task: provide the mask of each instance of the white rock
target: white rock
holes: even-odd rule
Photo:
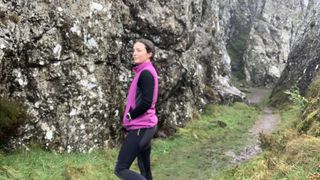
[[[37,108],[39,108],[39,106],[41,102],[39,101],[38,101],[33,105]]]
[[[56,9],[60,12],[62,12],[64,10],[60,7],[59,7]]]
[[[53,136],[53,131],[49,129],[46,133],[45,139],[49,140],[50,142],[52,140]]]
[[[305,9],[308,5],[309,3],[309,0],[303,0],[302,3]]]
[[[126,74],[124,73],[123,73],[119,75],[119,81],[122,82],[127,82],[128,80],[128,78]]]
[[[41,123],[41,125],[40,126],[43,131],[45,131],[49,130],[49,125],[48,127],[47,123]]]
[[[274,76],[278,78],[280,78],[281,73],[278,67],[274,66],[271,66],[269,69],[269,74]]]
[[[60,59],[62,47],[60,44],[58,44],[54,47],[53,52],[53,53],[56,59]]]
[[[85,42],[86,45],[89,49],[98,48],[98,45],[95,39],[94,38],[90,38],[89,40]]]
[[[73,27],[70,28],[70,31],[78,35],[79,36],[81,36],[81,29],[78,25],[74,24]]]
[[[0,45],[0,49],[5,49],[6,47],[6,45],[1,43]]]
[[[77,110],[73,108],[69,114],[69,116],[74,116],[78,114],[80,113],[78,112],[77,111]]]
[[[87,81],[89,80],[83,79],[85,80],[81,80],[80,83],[80,84],[88,89],[91,89],[97,87],[97,84]]]
[[[90,11],[100,11],[104,8],[103,7],[101,4],[93,2],[91,2],[90,5]]]

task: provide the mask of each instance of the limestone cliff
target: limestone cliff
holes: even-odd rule
[[[245,80],[255,86],[263,86],[272,87],[276,84],[287,64],[289,54],[292,52],[303,36],[305,31],[308,30],[308,25],[320,7],[318,0],[297,0],[291,1],[269,0],[264,0],[251,2],[243,0],[238,2],[231,19],[232,21],[230,38],[228,41],[228,50],[232,60],[231,64],[234,74]]]
[[[314,2],[314,4],[309,4],[307,13],[304,18],[304,22],[300,25],[297,31],[297,37],[292,46],[292,49],[290,53],[288,58],[288,62],[283,72],[272,93],[271,98],[271,102],[275,105],[287,100],[287,96],[283,92],[289,89],[294,86],[298,87],[300,91],[301,95],[305,95],[311,83],[319,71],[320,61],[320,56],[319,52],[320,44],[320,30],[319,32],[320,24],[320,17],[319,6],[320,2]]]

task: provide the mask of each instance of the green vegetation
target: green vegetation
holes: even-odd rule
[[[223,176],[226,179],[308,179],[320,179],[320,139],[316,136],[320,136],[320,90],[320,76],[317,76],[309,88],[307,98],[301,96],[296,87],[286,92],[286,93],[294,105],[286,105],[280,111],[282,121],[280,125],[279,130],[271,135],[261,135],[260,138],[261,146],[264,150],[262,154],[249,161],[242,165],[225,172]]]
[[[236,103],[232,106],[209,106],[204,114],[199,119],[192,122],[185,128],[179,129],[179,132],[173,137],[165,141],[156,141],[154,148],[154,172],[156,179],[214,179],[219,176],[220,172],[225,168],[230,167],[230,159],[225,154],[225,150],[233,150],[236,152],[240,152],[248,138],[248,130],[257,117],[259,112],[256,109],[240,103]],[[227,126],[223,128],[219,126],[219,121],[223,121]]]
[[[279,130],[271,135],[261,135],[261,145],[264,150],[262,154],[256,157],[242,165],[225,172],[224,177],[226,179],[307,179],[312,176],[319,178],[318,173],[320,169],[320,139],[318,138],[306,135],[299,135],[295,128],[295,125],[298,119],[299,115],[298,107],[294,106],[281,110],[282,123]]]
[[[11,137],[16,136],[18,132],[18,128],[25,122],[31,117],[27,114],[26,109],[22,104],[5,99],[0,97],[0,148],[6,145],[8,141]]]
[[[248,143],[248,130],[258,115],[258,110],[241,103],[236,103],[231,106],[226,106],[210,105],[206,110],[199,118],[191,122],[184,128],[179,129],[178,133],[167,139],[156,139],[153,144],[152,160],[152,164],[154,179],[214,179],[219,176],[221,171],[230,166],[230,160],[225,154],[225,150],[232,150],[236,152],[240,152],[244,145]],[[11,154],[0,154],[0,179],[111,179],[117,179],[113,174],[113,170],[117,155],[119,149],[116,149],[95,151],[91,153],[85,154],[74,153],[68,154],[58,154],[51,152],[36,149],[28,152],[18,152]],[[138,170],[137,166],[134,164],[133,169]]]
[[[304,97],[300,95],[300,92],[297,86],[292,87],[291,89],[284,92],[286,94],[289,96],[289,100],[293,102],[295,105],[299,106],[300,110],[303,111],[306,107],[308,103],[308,100]]]
[[[320,104],[320,90],[319,92],[320,86],[320,75],[318,75],[314,80],[310,86],[309,90],[307,94],[308,99],[308,103],[302,115],[302,120],[298,122],[298,128],[299,132],[306,133],[315,136],[320,137],[320,108],[319,110]]]
[[[105,151],[96,151],[91,153],[85,154],[80,153],[64,154],[58,154],[38,149],[34,149],[29,152],[18,152],[11,154],[4,154],[0,155],[0,179],[62,179],[71,179],[69,180],[78,179],[117,179],[113,174],[113,167],[116,160],[117,154],[116,149]]]
[[[239,80],[243,80],[245,79],[244,68],[243,59],[243,55],[247,47],[247,41],[249,38],[249,34],[250,28],[245,28],[240,31],[238,35],[234,36],[237,38],[232,39],[227,45],[227,51],[231,59],[231,64],[233,71],[233,76],[237,78]]]
[[[282,85],[274,88],[272,93],[269,99],[269,105],[273,106],[274,107],[278,107],[285,106],[287,105],[289,101],[289,97],[288,94],[284,93],[287,91],[291,88],[297,85],[292,81],[294,80],[289,80],[285,82],[282,82]]]

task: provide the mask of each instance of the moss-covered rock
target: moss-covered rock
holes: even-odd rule
[[[16,136],[19,132],[19,127],[27,121],[30,117],[27,113],[25,107],[19,103],[7,100],[8,99],[2,98],[0,96],[0,148],[7,144],[9,142],[10,138]]]
[[[303,113],[302,117],[302,121],[298,123],[298,130],[301,132],[316,136],[320,136],[320,90],[319,92],[320,86],[320,74],[317,74],[319,75],[315,78],[310,87],[307,94],[309,101],[308,99],[308,103],[307,107]]]

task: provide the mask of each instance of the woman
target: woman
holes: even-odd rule
[[[123,143],[119,153],[117,163],[115,169],[115,173],[119,178],[128,180],[131,179],[137,180],[144,179],[151,180],[152,176],[150,164],[151,144],[151,140],[156,131],[158,119],[155,113],[156,111],[155,107],[156,105],[158,94],[158,78],[157,73],[151,61],[152,61],[155,54],[155,46],[150,40],[144,39],[138,39],[133,46],[133,55],[134,65],[133,69],[135,76],[131,83],[127,99],[127,102],[124,114],[123,125],[128,131],[128,133]],[[141,174],[129,170],[132,163],[137,156],[138,160],[138,164]]]

